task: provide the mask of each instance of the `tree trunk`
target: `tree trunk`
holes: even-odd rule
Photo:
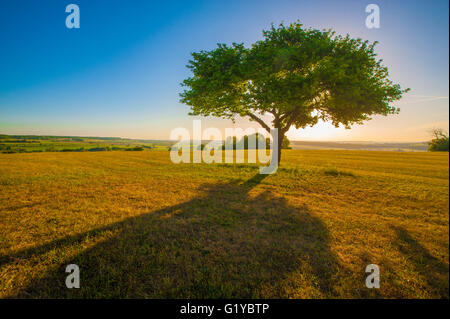
[[[272,161],[275,161],[275,154],[278,155],[277,161],[279,165],[281,158],[281,149],[282,143],[284,139],[284,134],[282,134],[280,129],[278,129],[278,135],[277,137],[272,135],[274,142],[276,137],[278,141],[278,144],[275,148],[275,145],[273,145],[272,156]]]
[[[280,133],[279,131],[278,142],[278,151],[277,149],[278,155],[278,163],[280,163],[281,159],[282,141],[283,143],[284,138],[284,134],[280,134]]]

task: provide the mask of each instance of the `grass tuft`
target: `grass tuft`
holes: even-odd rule
[[[357,177],[353,173],[332,168],[333,169],[327,169],[322,172],[325,174],[325,175],[337,177],[342,176]]]

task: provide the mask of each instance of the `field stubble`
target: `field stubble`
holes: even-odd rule
[[[0,154],[0,297],[57,298],[103,297],[172,298],[227,298],[231,297],[308,298],[449,298],[449,154],[352,151],[312,151],[284,150],[282,165],[276,175],[258,176],[258,167],[253,164],[172,164],[167,151],[131,152]],[[80,266],[81,289],[66,289],[65,284],[65,266],[72,262]],[[365,266],[376,263],[381,269],[381,289],[365,288]]]

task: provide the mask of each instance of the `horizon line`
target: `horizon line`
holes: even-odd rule
[[[70,137],[83,138],[112,138],[128,140],[145,141],[168,141],[172,142],[181,141],[188,141],[186,140],[158,139],[156,138],[135,138],[115,136],[106,136],[72,135],[64,135],[42,134],[5,134],[0,132],[0,136],[33,136],[46,137],[44,136],[53,137],[65,137],[72,138]],[[430,140],[410,141],[382,141],[360,140],[295,140],[289,139],[290,142],[309,142],[322,143],[326,142],[343,143],[366,143],[385,144],[408,143],[428,143],[431,139]],[[202,140],[199,141],[224,141],[226,140]],[[196,140],[190,139],[192,141],[198,141],[200,140]]]

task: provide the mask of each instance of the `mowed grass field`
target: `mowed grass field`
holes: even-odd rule
[[[284,150],[280,169],[275,175],[259,176],[257,166],[248,164],[173,164],[167,151],[128,152],[0,154],[0,297],[39,298],[302,298],[449,298],[449,153],[416,153],[361,151],[314,151]],[[365,285],[367,264],[377,264],[380,268],[380,289],[368,289]],[[73,263],[80,267],[80,289],[67,289],[65,267]]]

